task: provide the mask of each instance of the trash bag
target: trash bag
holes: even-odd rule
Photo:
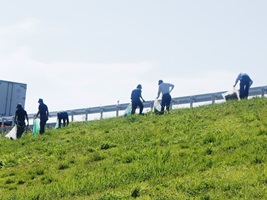
[[[124,117],[131,115],[132,107],[132,103],[130,103],[127,107],[124,113]]]
[[[153,108],[153,112],[157,114],[159,114],[161,111],[161,107],[160,100],[159,99],[155,99],[154,101]]]
[[[36,136],[40,129],[40,120],[38,119],[34,119],[33,125],[33,129],[32,133],[35,137]]]
[[[239,93],[239,92],[234,86],[233,89],[230,90],[225,93],[222,94],[223,97],[226,101],[231,100],[240,100]]]
[[[15,125],[10,131],[6,136],[5,134],[5,137],[15,140],[17,139],[17,125]]]
[[[57,119],[57,121],[54,128],[57,129],[59,128],[59,121]]]

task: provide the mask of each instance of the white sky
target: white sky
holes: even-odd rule
[[[47,0],[43,1],[31,0],[0,0],[0,80],[14,81],[28,84],[25,109],[30,113],[37,113],[38,99],[43,98],[50,111],[55,111],[116,104],[119,99],[121,104],[130,102],[130,93],[140,83],[143,87],[143,96],[145,100],[153,100],[157,94],[157,83],[159,79],[175,84],[175,88],[172,93],[172,97],[176,97],[222,91],[231,88],[239,72],[247,72],[254,81],[253,87],[267,85],[266,76],[267,56],[267,0],[261,0],[92,0]]]

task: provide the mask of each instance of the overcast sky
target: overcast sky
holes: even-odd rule
[[[175,97],[229,90],[233,85],[238,73],[245,72],[249,74],[254,82],[253,87],[267,85],[266,75],[267,59],[267,0],[261,0],[92,0],[8,0],[0,0],[0,80],[13,81],[27,84],[27,91],[25,109],[30,113],[37,113],[38,99],[43,98],[50,111],[55,111],[116,104],[119,99],[121,104],[130,102],[131,91],[140,83],[143,87],[143,99],[148,100],[154,100],[157,95],[157,83],[160,78],[165,82],[173,83],[175,87],[171,95]]]

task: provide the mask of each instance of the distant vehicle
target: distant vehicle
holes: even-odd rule
[[[16,109],[17,104],[20,103],[24,109],[25,104],[27,84],[14,82],[8,81],[0,80],[0,117],[2,118],[3,116],[6,117],[14,116]],[[8,125],[12,123],[12,122],[8,121],[10,122],[5,122],[4,125]],[[2,122],[2,120],[0,120],[0,125]]]

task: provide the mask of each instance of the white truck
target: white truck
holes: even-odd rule
[[[7,117],[14,116],[16,109],[17,104],[20,103],[24,109],[25,104],[27,84],[14,82],[8,81],[0,80],[0,117]],[[0,123],[1,125],[1,121]]]

